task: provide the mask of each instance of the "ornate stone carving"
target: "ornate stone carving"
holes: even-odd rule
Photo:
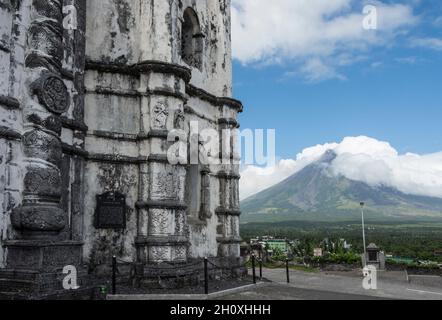
[[[44,105],[48,110],[54,113],[59,115],[67,111],[69,107],[69,94],[67,88],[62,79],[55,75],[45,74],[34,84],[34,88],[37,94],[40,103]]]
[[[186,233],[186,211],[178,210],[177,209],[175,216],[175,235],[177,235],[184,236]]]
[[[15,229],[23,231],[48,232],[60,232],[66,225],[66,217],[63,210],[59,207],[42,205],[34,205],[30,206],[25,206],[14,209],[11,215],[11,222]]]
[[[25,194],[29,195],[33,195],[46,196],[58,198],[61,196],[61,176],[59,170],[52,168],[35,167],[29,166],[27,168],[27,172],[24,181],[25,191],[24,189]]]
[[[170,210],[158,209],[151,209],[150,213],[149,230],[149,235],[167,235],[171,234],[172,226],[171,228],[172,220],[172,213]]]
[[[33,130],[25,134],[23,138],[24,152],[27,157],[32,158],[37,158],[45,160],[52,163],[56,165],[60,162],[62,155],[62,150],[61,143],[58,137],[55,136],[40,130]]]
[[[172,172],[159,172],[154,174],[154,178],[152,181],[153,185],[152,186],[152,198],[157,200],[160,199],[177,199],[177,183],[175,174]]]
[[[62,13],[62,7],[63,1],[61,0],[33,0],[33,4],[37,12],[41,15],[55,20],[61,23],[63,18]]]
[[[169,115],[169,112],[165,103],[161,102],[159,102],[153,109],[153,124],[152,124],[154,129],[166,129],[167,119]]]
[[[179,247],[175,247],[175,260],[178,261],[183,261],[187,259],[187,247],[185,246],[177,246]]]
[[[175,129],[184,130],[184,126],[185,118],[183,109],[180,108],[176,110],[174,120],[174,127]]]
[[[171,248],[162,246],[163,247],[151,247],[150,250],[150,261],[155,262],[159,262],[159,263],[170,260],[170,249]]]

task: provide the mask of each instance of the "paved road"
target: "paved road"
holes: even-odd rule
[[[335,300],[390,299],[425,300],[442,300],[442,287],[433,287],[413,285],[408,282],[405,273],[395,273],[381,274],[378,283],[378,290],[365,290],[362,286],[362,277],[355,273],[347,273],[343,274],[336,273],[332,274],[328,273],[308,273],[296,271],[290,271],[291,284],[286,284],[286,275],[284,269],[265,269],[263,275],[272,282],[269,286],[258,288],[254,290],[224,297],[223,299],[230,300],[314,300]]]

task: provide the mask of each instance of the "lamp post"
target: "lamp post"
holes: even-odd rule
[[[362,229],[363,237],[364,255],[364,260],[365,268],[367,265],[367,249],[366,245],[365,228],[364,211],[364,209],[365,203],[363,202],[360,203],[361,208],[362,220]]]

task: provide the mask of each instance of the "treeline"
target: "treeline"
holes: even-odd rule
[[[442,257],[435,256],[435,251],[442,249],[442,224],[432,223],[395,224],[391,223],[382,223],[372,224],[367,225],[366,230],[367,244],[374,243],[380,247],[386,254],[390,254],[396,257],[403,257],[422,260],[430,260],[442,262]],[[319,244],[325,239],[344,239],[351,245],[354,252],[363,252],[362,236],[361,225],[354,222],[350,223],[313,223],[300,221],[292,222],[285,223],[267,224],[246,224],[241,226],[241,233],[244,240],[248,241],[253,237],[269,235],[278,238],[286,238],[292,240],[296,240],[307,241],[314,244]]]

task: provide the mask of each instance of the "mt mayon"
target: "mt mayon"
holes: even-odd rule
[[[381,185],[372,186],[365,182],[352,180],[332,170],[332,164],[338,155],[333,150],[329,150],[320,158],[278,184],[265,190],[242,201],[241,208],[243,213],[242,222],[267,222],[291,220],[343,221],[360,219],[360,203],[365,201],[368,220],[397,220],[442,219],[442,198],[408,194],[390,186]]]

